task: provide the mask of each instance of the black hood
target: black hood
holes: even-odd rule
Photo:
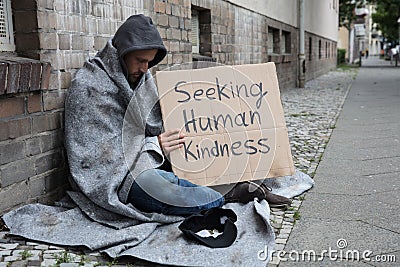
[[[161,37],[156,27],[153,23],[150,17],[147,17],[142,14],[137,15],[133,15],[126,20],[118,29],[113,38],[112,42],[113,46],[117,49],[119,59],[125,71],[126,71],[126,67],[123,60],[124,56],[128,53],[137,50],[143,50],[158,49],[155,58],[149,62],[148,67],[150,68],[159,63],[166,55],[167,51],[164,45]]]

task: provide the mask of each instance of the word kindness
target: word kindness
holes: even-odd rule
[[[216,140],[215,140],[211,146],[205,146],[201,144],[196,144],[194,145],[192,140],[184,143],[184,154],[186,161],[190,161],[209,158],[228,157],[232,156],[249,155],[253,155],[259,153],[263,154],[267,154],[272,148],[267,144],[268,138],[261,138],[257,140],[250,139],[243,141],[235,141],[230,144]]]
[[[219,78],[215,77],[215,84],[206,85],[205,83],[198,84],[192,83],[193,90],[185,90],[186,85],[190,84],[185,81],[180,81],[175,84],[174,91],[177,95],[176,100],[178,104],[190,103],[190,101],[209,101],[214,105],[224,105],[229,108],[221,110],[235,110],[228,105],[236,102],[236,106],[239,102],[228,101],[234,99],[240,99],[243,106],[248,107],[248,111],[241,110],[239,113],[223,113],[215,114],[205,111],[208,114],[199,114],[195,108],[186,109],[182,108],[181,112],[184,125],[184,130],[188,133],[208,134],[225,128],[229,132],[245,132],[247,127],[254,124],[258,125],[257,129],[261,129],[261,119],[262,113],[258,111],[262,105],[267,105],[265,98],[269,92],[264,88],[263,82],[235,84],[233,82],[225,83],[221,83]],[[244,155],[253,155],[258,153],[265,154],[271,150],[268,138],[262,136],[257,140],[252,139],[242,140],[232,140],[228,144],[221,138],[217,138],[212,144],[196,143],[192,140],[185,142],[183,151],[186,161],[201,160],[207,158],[228,157]],[[247,103],[253,103],[252,106]]]

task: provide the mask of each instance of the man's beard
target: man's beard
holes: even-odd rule
[[[128,74],[128,82],[131,84],[136,84],[141,78],[143,74],[144,73],[142,73],[138,75],[138,73],[134,73],[132,74]]]

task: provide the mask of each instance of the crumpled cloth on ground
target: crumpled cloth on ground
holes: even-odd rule
[[[285,176],[277,178],[265,179],[263,183],[264,184],[272,189],[272,193],[286,197],[291,198],[299,195],[308,190],[314,186],[314,180],[308,175],[296,169],[295,175],[291,176]]]

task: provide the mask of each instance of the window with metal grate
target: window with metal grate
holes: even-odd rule
[[[281,40],[280,38],[281,44],[281,54],[291,54],[291,33],[286,31],[283,31],[282,29]]]
[[[11,0],[0,0],[0,51],[14,51],[15,49],[13,32],[12,21],[11,4]]]
[[[268,50],[268,54],[280,54],[280,33],[279,29],[271,27],[268,27],[268,37],[267,42]]]
[[[199,52],[200,42],[200,38],[199,19],[199,12],[195,10],[192,10],[191,24],[192,42],[192,53],[196,53],[197,55]]]

